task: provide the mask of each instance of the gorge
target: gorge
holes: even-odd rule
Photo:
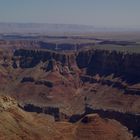
[[[140,127],[140,55],[139,51],[130,51],[130,47],[124,51],[123,49],[116,49],[113,47],[106,47],[106,43],[101,47],[97,48],[94,43],[92,48],[87,44],[78,50],[76,51],[73,47],[68,50],[59,51],[39,46],[36,42],[32,40],[21,44],[22,41],[18,41],[14,44],[8,43],[9,45],[1,43],[0,56],[0,94],[4,96],[9,96],[17,100],[18,104],[18,108],[32,114],[36,113],[38,114],[50,115],[56,123],[66,122],[70,125],[77,125],[77,123],[87,116],[91,119],[89,114],[98,114],[103,119],[115,120],[116,121],[128,129],[129,134],[133,135],[134,139],[138,139]],[[63,47],[67,47],[67,42]],[[80,127],[80,132],[76,132],[79,134],[82,130]],[[89,138],[85,136],[84,140]],[[112,122],[113,126],[116,122]],[[89,128],[88,132],[91,133]]]

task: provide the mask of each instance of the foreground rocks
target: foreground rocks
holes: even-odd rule
[[[92,139],[101,140],[109,140],[107,139],[114,140],[132,140],[132,134],[130,134],[126,128],[116,121],[112,120],[104,119],[100,118],[99,115],[95,114],[88,115],[83,118],[78,122],[74,124],[69,123],[65,122],[54,122],[49,116],[40,114],[33,113],[29,113],[24,111],[18,107],[17,102],[13,99],[9,97],[5,96],[0,96],[0,106],[1,110],[0,115],[0,136],[1,140],[25,140],[23,139],[30,140],[57,140],[55,139],[62,140],[94,140]]]

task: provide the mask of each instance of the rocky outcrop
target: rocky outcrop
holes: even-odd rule
[[[105,118],[114,119],[118,121],[125,126],[131,131],[133,132],[134,136],[139,136],[140,138],[140,115],[137,115],[129,113],[123,113],[112,111],[106,111],[101,109],[99,110],[94,109],[87,107],[85,111],[85,114],[93,113],[97,113],[98,114],[102,117]]]
[[[12,98],[7,96],[0,96],[0,112],[3,111],[8,110],[10,108],[17,106],[17,102]]]
[[[89,114],[91,115],[87,115],[81,119],[76,129],[76,132],[77,140],[94,140],[92,139],[101,140],[113,140],[117,139],[130,140],[132,139],[132,135],[131,134],[127,134],[126,131],[127,130],[126,128],[122,128],[118,130],[118,129],[122,125],[115,121],[107,119],[103,119],[97,114]]]

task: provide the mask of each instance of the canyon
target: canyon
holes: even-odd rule
[[[16,39],[0,41],[0,90],[2,106],[0,103],[1,113],[3,117],[7,114],[9,118],[1,118],[0,120],[4,120],[8,123],[0,125],[0,136],[5,140],[7,140],[3,133],[11,135],[11,130],[16,131],[18,123],[20,123],[20,128],[16,135],[10,137],[21,140],[19,139],[27,139],[32,140],[37,139],[46,140],[44,139],[84,140],[96,139],[99,140],[130,140],[138,140],[140,136],[140,60],[139,45],[137,42],[123,41],[115,41],[95,38],[89,39],[82,38],[78,44],[80,37],[67,39],[58,37],[56,42],[56,36],[55,41],[25,40]],[[4,109],[5,99],[7,103],[12,100],[16,103],[9,105]],[[14,128],[3,128],[2,125],[13,125],[8,122],[15,124]],[[35,129],[30,129],[33,125]],[[57,45],[59,41],[61,45]],[[68,43],[72,41],[74,43]],[[19,117],[18,120],[15,118]],[[113,44],[114,46],[109,46]]]

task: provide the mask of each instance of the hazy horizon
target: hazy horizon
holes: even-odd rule
[[[140,10],[140,1],[136,0],[116,0],[118,1],[112,0],[103,0],[105,1],[99,0],[70,0],[72,1],[64,0],[58,0],[60,1],[52,0],[23,0],[25,1],[15,0],[10,1],[8,0],[0,0],[1,4],[0,5],[0,22],[7,23],[41,23],[62,24],[66,24],[87,25],[91,25],[96,27],[111,28],[140,28],[140,14],[139,16]]]

